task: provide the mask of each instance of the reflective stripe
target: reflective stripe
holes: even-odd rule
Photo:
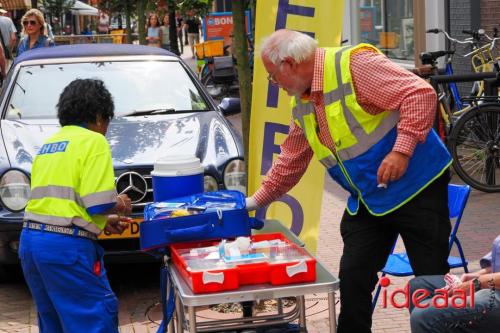
[[[342,84],[340,83],[338,88],[324,94],[324,100],[325,106],[333,103],[337,101],[341,100],[347,95],[349,95],[353,93],[351,85],[348,83]]]
[[[370,135],[365,134],[363,137],[356,137],[358,144],[349,147],[338,151],[337,152],[339,156],[342,160],[347,160],[352,159],[364,153],[368,150],[375,144],[379,141],[398,123],[399,119],[399,114],[395,112],[391,112]]]
[[[101,229],[93,223],[87,221],[80,217],[64,217],[47,215],[37,214],[29,211],[24,213],[24,220],[31,220],[36,222],[43,223],[60,226],[69,226],[74,225],[98,235],[101,233]]]
[[[334,155],[330,155],[330,156],[324,158],[320,160],[320,164],[321,163],[328,169],[333,167],[337,165],[337,161],[336,160],[333,156]]]
[[[314,114],[314,106],[310,103],[302,103],[300,97],[295,97],[296,104],[292,111],[293,118],[299,122],[300,123],[300,127],[305,130],[304,117],[305,116],[312,114]]]
[[[23,221],[23,228],[26,228],[34,230],[45,231],[62,234],[81,237],[88,238],[93,240],[97,240],[97,235],[91,232],[75,227],[66,227],[40,223],[29,221]]]
[[[342,105],[344,117],[352,133],[355,137],[358,143],[349,147],[338,151],[339,157],[345,160],[352,159],[364,153],[372,146],[386,135],[399,121],[399,113],[395,112],[390,112],[388,116],[384,118],[372,133],[368,134],[347,107],[345,100],[345,94],[339,99]],[[351,47],[343,48],[335,54],[335,62],[337,77],[337,83],[339,87],[344,87],[345,84],[342,83],[341,64],[341,55]],[[349,90],[351,94],[353,90]],[[342,91],[346,91],[343,88]]]
[[[84,204],[84,207],[91,207],[99,205],[111,203],[115,203],[117,194],[116,190],[112,190],[108,191],[104,191],[90,194],[81,198]]]
[[[38,187],[34,188],[31,192],[30,199],[40,199],[49,197],[53,198],[64,199],[70,200],[76,202],[80,206],[86,208],[104,204],[112,203],[116,202],[116,197],[117,195],[116,190],[104,191],[96,193],[93,193],[84,197],[80,197],[78,193],[75,192],[73,188],[64,186],[48,185],[49,186]]]
[[[75,202],[80,206],[84,207],[84,203],[78,193],[75,192],[73,188],[64,186],[49,185],[47,186],[37,187],[32,190],[30,195],[30,199],[40,199],[48,197],[63,199],[67,199]]]

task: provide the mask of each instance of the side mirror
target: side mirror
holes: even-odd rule
[[[228,97],[225,98],[224,97],[218,107],[221,110],[224,115],[229,115],[239,113],[241,112],[240,98]]]

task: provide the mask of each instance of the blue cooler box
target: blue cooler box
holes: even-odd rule
[[[174,243],[223,238],[233,238],[241,236],[250,236],[252,228],[257,229],[263,227],[263,222],[249,217],[245,204],[245,197],[240,191],[227,191],[207,192],[150,204],[145,207],[144,214],[144,221],[140,225],[140,241],[141,249],[146,251],[164,247]],[[193,215],[181,216],[174,216],[180,213],[187,212]]]
[[[197,157],[189,155],[174,155],[161,157],[154,162],[154,169],[151,173],[152,179],[154,201],[159,202],[203,192],[204,186],[204,168]]]

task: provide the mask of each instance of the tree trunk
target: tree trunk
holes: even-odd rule
[[[177,55],[180,55],[180,53],[177,40],[178,40],[177,35],[175,12],[176,8],[175,7],[175,3],[173,0],[169,0],[168,4],[169,26],[170,47],[170,51]]]
[[[250,12],[251,20],[252,36],[255,36],[255,31],[256,13],[256,0],[250,0]]]
[[[237,68],[240,91],[241,107],[242,134],[243,138],[246,170],[248,170],[249,137],[250,125],[251,101],[252,92],[251,79],[251,75],[249,65],[247,39],[245,25],[245,1],[234,1],[232,4],[234,31],[234,37],[233,41],[235,48],[235,53],[237,61]]]
[[[138,0],[138,24],[139,42],[142,46],[146,44],[146,32],[145,28],[146,22],[145,14],[146,0]]]
[[[126,0],[125,5],[126,24],[127,38],[127,42],[128,44],[132,44],[132,37],[131,18],[131,13],[130,0]]]

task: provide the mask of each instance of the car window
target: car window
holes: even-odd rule
[[[57,118],[56,104],[63,89],[72,81],[77,78],[95,78],[103,80],[114,99],[116,117],[130,114],[136,111],[155,110],[165,109],[171,111],[207,111],[208,105],[182,65],[176,61],[117,61],[111,62],[79,63],[27,66],[21,68],[12,89],[12,93],[9,100],[6,115],[6,119]]]

